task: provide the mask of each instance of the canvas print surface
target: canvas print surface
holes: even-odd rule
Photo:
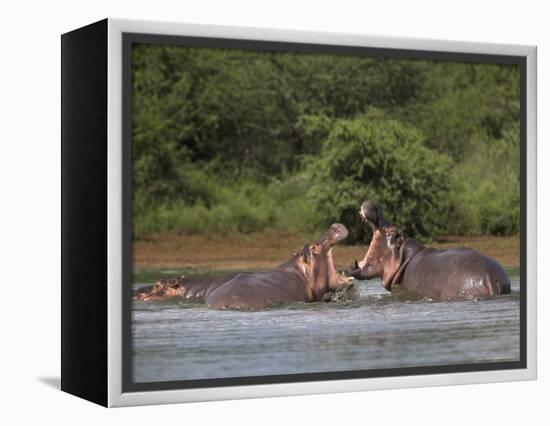
[[[489,364],[520,360],[520,70],[518,65],[471,62],[390,58],[378,55],[333,54],[134,43],[131,54],[131,148],[132,232],[131,379],[134,383],[145,383],[471,364]]]

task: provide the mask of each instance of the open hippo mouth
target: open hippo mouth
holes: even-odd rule
[[[318,241],[317,243],[322,245],[331,247],[337,244],[343,240],[348,236],[349,232],[347,228],[343,225],[338,223],[334,223],[329,229]]]
[[[379,228],[384,227],[389,225],[383,215],[383,211],[382,207],[370,201],[364,201],[361,205],[360,209],[359,214],[363,223],[370,222],[374,227]]]
[[[334,290],[340,286],[342,276],[337,272],[333,256],[333,247],[347,237],[349,233],[347,229],[344,225],[335,222],[323,235],[313,243],[305,245],[300,256],[299,264],[302,272],[306,278],[308,291],[307,301],[321,301],[326,293]]]
[[[383,220],[382,208],[374,203],[370,201],[364,201],[361,205],[359,213],[362,223],[370,223],[377,227],[378,227],[381,218]],[[361,279],[361,267],[356,258],[348,271],[344,271],[349,275],[357,279]]]
[[[370,223],[374,230],[383,228],[389,226],[389,222],[385,218],[383,214],[383,208],[375,203],[367,200],[362,203],[359,211],[359,215],[363,223]],[[356,258],[348,271],[346,271],[347,274],[357,279],[364,279],[362,272],[362,269],[365,265],[365,260],[358,262]]]

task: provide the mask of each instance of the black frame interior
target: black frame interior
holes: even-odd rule
[[[107,196],[108,180],[107,176],[108,124],[107,98],[108,60],[108,22],[106,19],[62,35],[61,40],[61,281],[61,390],[106,406],[107,402],[108,347],[107,336],[108,318],[107,301],[108,264],[107,245],[108,240],[107,223]]]

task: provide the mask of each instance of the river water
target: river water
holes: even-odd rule
[[[295,304],[259,311],[214,311],[200,305],[191,305],[181,302],[134,302],[132,331],[133,339],[133,382],[148,382],[335,371],[339,371],[519,360],[519,277],[512,276],[512,294],[486,300],[453,302],[435,302],[423,299],[412,300],[392,295],[383,289],[379,280],[357,282],[360,298],[352,302]]]

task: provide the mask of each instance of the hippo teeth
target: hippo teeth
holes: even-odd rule
[[[345,272],[342,272],[341,275],[340,280],[340,284],[349,284],[353,283],[353,277],[351,276],[347,276]]]

